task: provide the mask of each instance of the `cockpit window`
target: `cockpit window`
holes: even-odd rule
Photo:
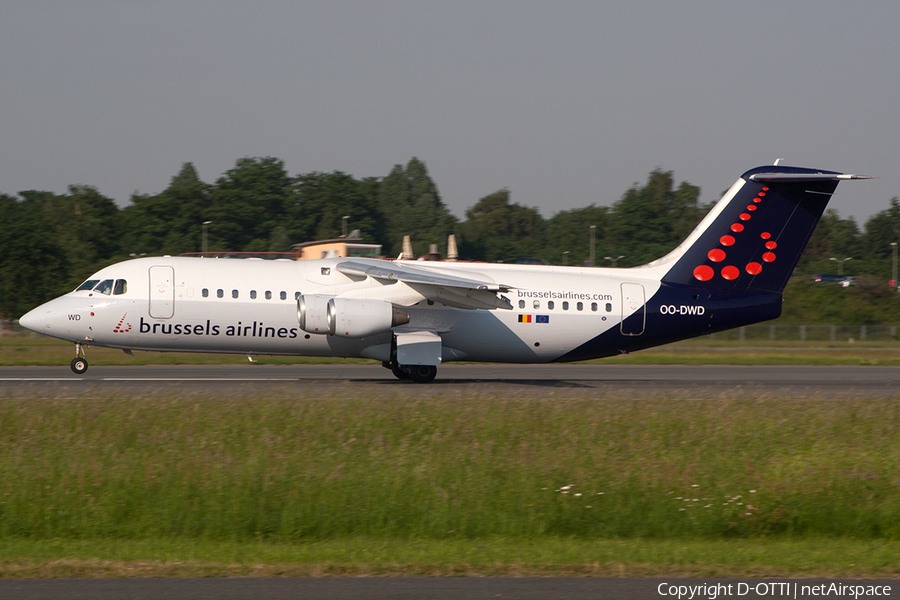
[[[92,290],[100,280],[87,280],[82,284],[74,291]]]
[[[123,279],[119,279],[115,281],[115,285],[113,291],[113,295],[121,295],[127,293],[127,281]]]
[[[113,288],[114,280],[108,279],[100,282],[94,289],[94,293],[101,293],[106,295],[110,295]]]

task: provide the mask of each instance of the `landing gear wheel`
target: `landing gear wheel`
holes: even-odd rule
[[[393,365],[390,367],[392,372],[397,379],[403,380],[407,380],[411,378],[410,374],[406,370],[402,368],[398,365]]]
[[[424,365],[415,365],[406,367],[410,378],[417,383],[429,383],[435,379],[437,369],[436,366]]]
[[[86,359],[80,357],[76,357],[71,361],[70,366],[73,372],[79,375],[85,373],[88,369],[88,363]]]

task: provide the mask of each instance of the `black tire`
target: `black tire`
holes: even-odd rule
[[[434,380],[436,376],[437,367],[428,365],[414,365],[412,366],[406,366],[410,378],[417,383],[428,383]]]
[[[73,372],[79,375],[85,373],[88,369],[88,361],[84,358],[76,357],[71,361],[70,366]]]

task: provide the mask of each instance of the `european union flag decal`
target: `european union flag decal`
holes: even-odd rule
[[[536,315],[535,318],[535,322],[538,323],[549,323],[549,315]]]

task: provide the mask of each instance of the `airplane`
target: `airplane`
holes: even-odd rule
[[[85,346],[99,346],[131,351],[211,352],[259,355],[358,357],[378,360],[398,378],[426,384],[435,378],[439,364],[449,361],[483,361],[503,363],[548,363],[603,358],[776,318],[782,310],[782,292],[838,182],[871,177],[775,164],[745,171],[680,246],[656,261],[631,269],[451,262],[416,262],[348,257],[306,261],[201,258],[168,256],[139,258],[104,267],[75,289],[28,312],[18,322],[27,329],[76,344],[71,369],[81,375],[88,369]]]

